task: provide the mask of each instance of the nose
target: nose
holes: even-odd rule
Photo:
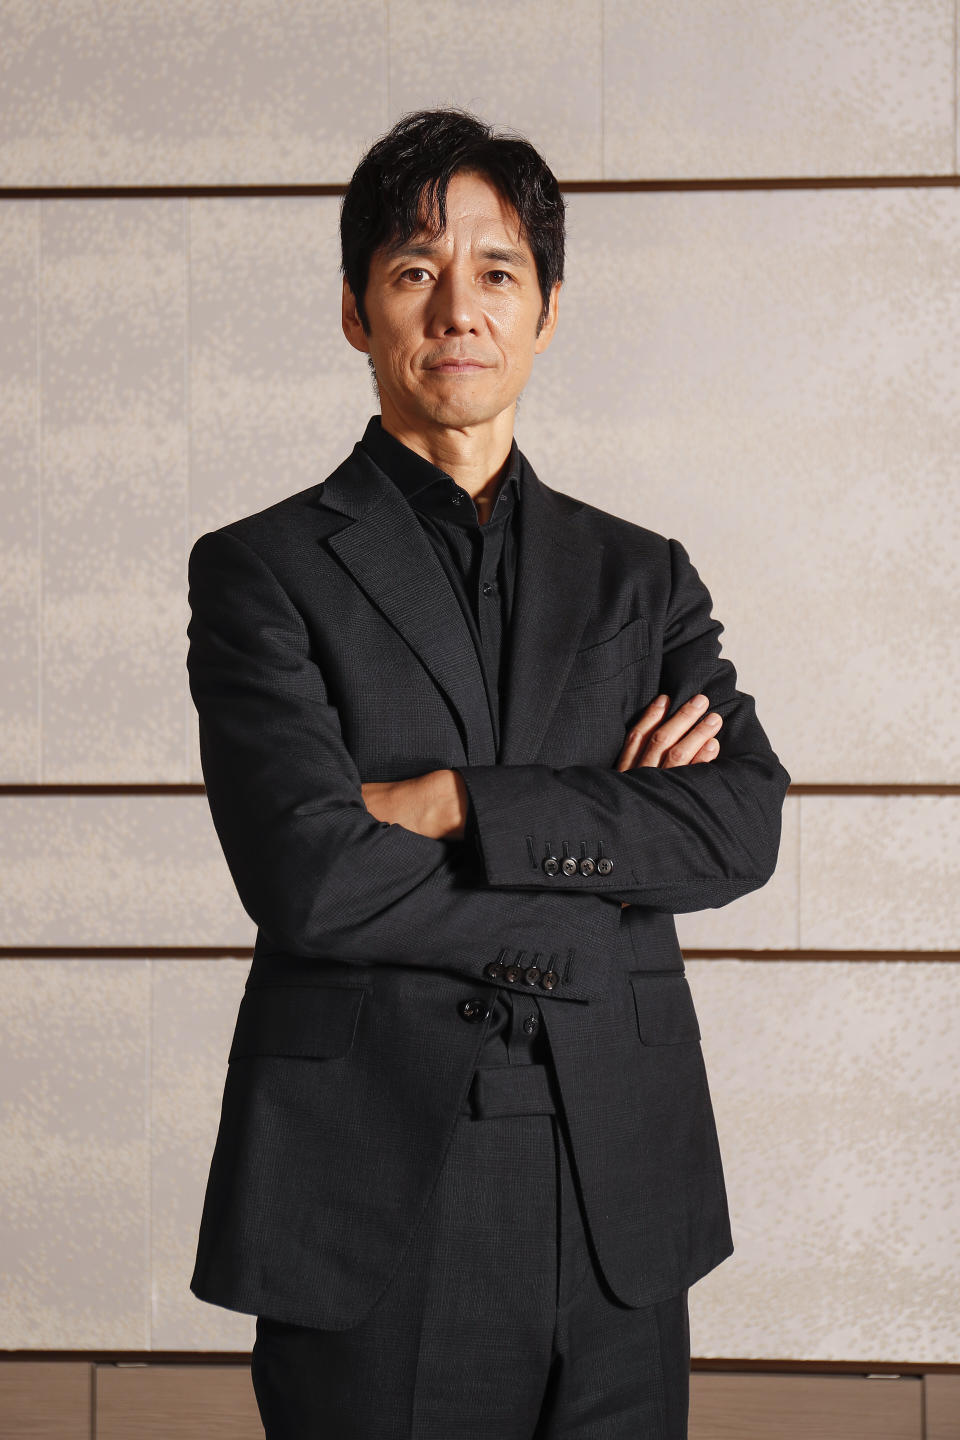
[[[447,335],[477,332],[479,317],[478,300],[468,279],[451,270],[443,273],[433,291],[432,327],[435,333]]]

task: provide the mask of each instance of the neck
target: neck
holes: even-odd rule
[[[381,415],[382,428],[409,448],[446,472],[474,499],[481,520],[487,518],[499,491],[512,445],[514,406],[510,406],[491,420],[480,425],[457,428],[438,425],[434,427],[411,426],[397,413],[384,408]]]

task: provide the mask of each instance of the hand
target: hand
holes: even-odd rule
[[[669,696],[660,696],[647,707],[640,719],[629,731],[616,767],[620,772],[635,767],[676,768],[687,764],[708,762],[718,755],[719,745],[715,738],[722,724],[722,718],[715,712],[708,711],[708,697],[701,694],[690,698],[669,720],[663,721],[669,702]]]
[[[668,721],[661,721],[669,705],[669,696],[659,696],[646,709],[639,720],[629,731],[616,767],[620,772],[636,767],[676,768],[687,764],[707,763],[718,755],[720,743],[715,739],[723,720],[716,712],[706,712],[709,698],[701,694],[690,698]],[[626,908],[629,902],[621,902],[621,908]]]
[[[386,782],[364,782],[360,787],[366,809],[379,820],[398,825],[430,838],[443,839],[463,839],[467,808],[467,792],[462,776],[456,771],[446,769],[428,772],[402,781]]]

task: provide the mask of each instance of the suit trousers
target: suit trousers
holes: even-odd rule
[[[516,1063],[477,1069],[434,1191],[386,1290],[362,1322],[345,1330],[320,1330],[258,1316],[250,1372],[267,1440],[668,1440],[687,1440],[690,1351],[687,1292],[638,1309],[623,1305],[607,1288],[590,1243],[552,1064]]]

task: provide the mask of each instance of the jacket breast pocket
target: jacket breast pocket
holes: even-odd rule
[[[629,977],[633,991],[639,1039],[646,1045],[667,1045],[699,1041],[701,1036],[691,990],[683,972],[679,971],[675,974],[655,974],[640,971],[630,973]]]
[[[352,1047],[366,985],[277,984],[248,986],[241,1001],[228,1061],[250,1056],[282,1056],[330,1059],[345,1056]]]
[[[649,633],[646,618],[639,616],[626,624],[615,635],[595,644],[582,648],[576,652],[564,686],[566,690],[585,687],[613,677],[631,665],[645,658],[649,651]]]

